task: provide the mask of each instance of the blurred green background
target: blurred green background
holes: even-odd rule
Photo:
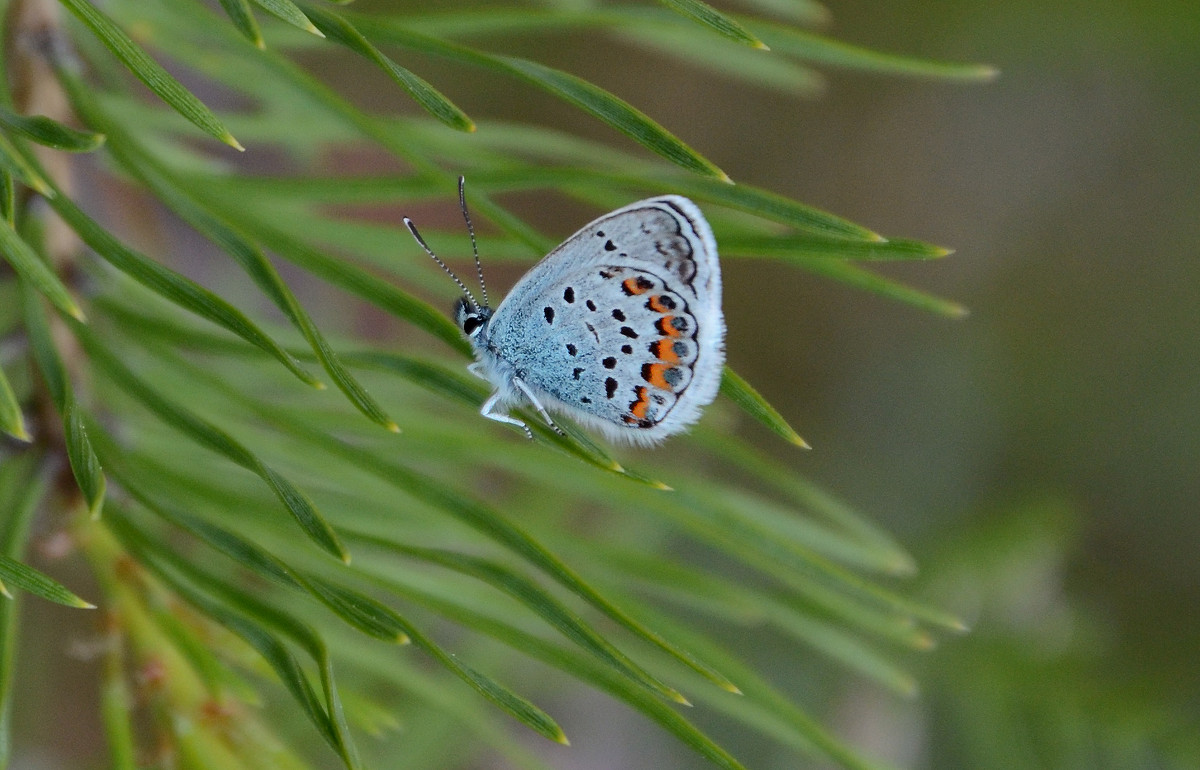
[[[798,105],[762,98],[762,112],[704,145],[733,173],[875,227],[955,247],[957,254],[938,264],[889,266],[889,273],[964,302],[973,312],[963,322],[949,323],[783,271],[730,271],[731,358],[796,424],[816,449],[800,464],[878,515],[916,551],[928,583],[974,623],[971,637],[948,640],[925,661],[925,699],[912,712],[886,703],[872,726],[853,706],[871,712],[861,699],[843,703],[846,722],[883,741],[883,755],[931,767],[1160,767],[1164,759],[1146,750],[1146,736],[1187,743],[1200,722],[1200,253],[1200,7],[1191,2],[969,2],[832,3],[838,36],[887,50],[994,64],[1003,74],[989,86],[964,88],[834,73],[824,99]],[[789,121],[792,131],[754,131],[758,120]]]
[[[800,471],[878,517],[921,561],[915,591],[967,617],[974,630],[908,662],[919,671],[922,694],[910,702],[854,682],[825,666],[773,673],[808,703],[819,694],[834,728],[876,756],[906,767],[1185,767],[1195,755],[1200,712],[1200,274],[1200,7],[1192,1],[830,3],[829,35],[898,54],[994,64],[1002,75],[990,85],[960,85],[831,71],[820,99],[786,98],[584,34],[522,39],[508,49],[585,76],[640,107],[740,181],[771,189],[873,228],[953,247],[956,255],[935,263],[883,265],[880,271],[968,305],[971,316],[950,322],[776,265],[725,261],[730,364],[758,386],[815,448],[799,455],[764,437],[764,444]],[[709,766],[609,701],[586,697],[544,704],[566,720],[582,726],[568,767],[577,770],[624,767],[696,768]],[[602,126],[527,89],[505,88],[432,62],[418,69],[477,117],[522,117],[620,143]],[[346,62],[344,88],[362,101],[403,100],[356,60]],[[769,756],[710,725],[733,752],[755,768],[791,767],[792,758]],[[67,610],[30,604],[34,640],[63,633]],[[530,217],[548,232],[570,232],[580,213],[548,209]],[[79,689],[65,718],[90,714],[96,695],[62,671],[51,678]],[[497,288],[505,288],[517,272],[498,269]],[[747,653],[757,661],[771,661],[770,645]],[[545,203],[528,199],[523,214]]]

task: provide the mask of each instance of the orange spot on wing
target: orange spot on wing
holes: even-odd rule
[[[676,363],[681,360],[674,350],[674,343],[671,339],[662,338],[651,344],[650,351],[660,360],[671,363]]]
[[[638,295],[646,292],[651,286],[647,280],[640,276],[625,279],[622,283],[623,289],[627,295]]]
[[[657,295],[651,297],[648,302],[649,308],[660,313],[666,313],[673,309],[674,305],[675,304],[668,299],[665,303],[663,295]],[[670,301],[670,305],[666,303]]]
[[[670,364],[663,363],[659,364],[644,364],[642,371],[642,375],[643,379],[656,387],[670,391],[672,387],[665,378],[665,373],[672,368]]]
[[[635,389],[638,398],[630,404],[630,410],[633,416],[640,420],[646,418],[650,401],[646,387],[640,386]]]
[[[679,336],[680,332],[673,324],[674,316],[668,315],[664,315],[655,322],[655,328],[662,334],[671,337]]]

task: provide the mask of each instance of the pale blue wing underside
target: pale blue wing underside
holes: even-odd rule
[[[496,385],[504,403],[517,403],[522,391],[615,439],[651,444],[694,423],[703,408],[715,398],[724,362],[720,272],[712,232],[694,203],[674,195],[633,203],[591,222],[540,261],[515,286],[493,316],[485,333],[475,340],[482,374]],[[527,387],[513,388],[514,376]]]

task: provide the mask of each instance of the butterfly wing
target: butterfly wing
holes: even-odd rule
[[[720,272],[715,243],[710,229],[697,207],[684,197],[666,196],[634,203],[603,216],[581,229],[531,269],[494,313],[488,334],[491,350],[552,405],[614,439],[646,444],[655,442],[694,423],[703,408],[715,398],[724,362]]]

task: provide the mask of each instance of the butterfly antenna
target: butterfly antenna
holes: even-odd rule
[[[407,217],[403,217],[403,221],[406,226],[414,238],[423,249],[452,279],[464,293],[470,301],[473,307],[477,308],[480,307],[471,291],[465,285],[455,273],[447,266],[445,262],[432,251],[419,233],[414,223]]]
[[[489,305],[486,284],[484,280],[482,267],[477,247],[475,234],[468,210],[465,200],[465,176],[460,175],[459,180],[459,191],[460,205],[468,230],[473,251],[478,278],[485,306]]]

